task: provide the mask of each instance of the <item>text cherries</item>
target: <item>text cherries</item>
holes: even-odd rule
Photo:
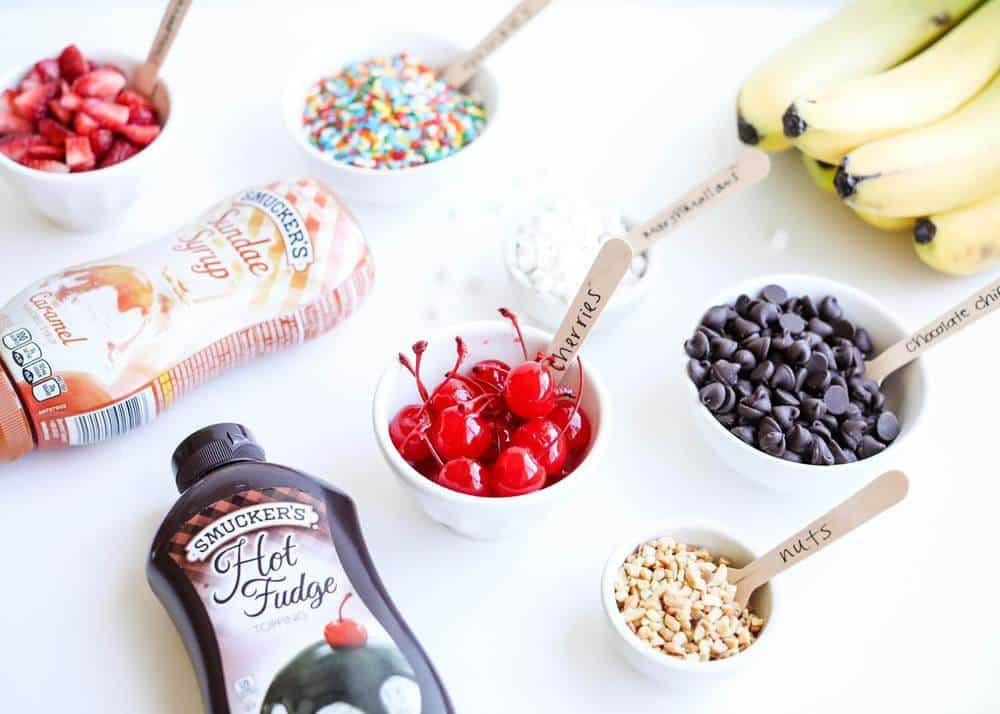
[[[389,422],[390,438],[400,455],[430,480],[455,492],[484,497],[512,497],[535,492],[566,477],[581,463],[590,444],[591,422],[580,406],[584,384],[582,365],[576,390],[559,386],[550,369],[551,357],[540,353],[530,360],[516,315],[502,307],[498,312],[512,322],[525,360],[513,366],[496,359],[485,359],[462,371],[469,352],[464,339],[456,337],[457,360],[434,390],[427,390],[420,372],[427,343],[421,340],[413,345],[414,361],[400,353],[399,362],[413,375],[421,403],[403,406]]]

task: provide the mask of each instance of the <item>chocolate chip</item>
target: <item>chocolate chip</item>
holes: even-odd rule
[[[814,420],[810,425],[810,429],[814,435],[818,435],[828,440],[833,440],[833,437],[828,425],[821,420]]]
[[[818,435],[814,437],[810,452],[810,463],[814,465],[833,465],[834,459],[826,440],[822,437]]]
[[[789,390],[794,388],[795,382],[795,375],[790,366],[786,364],[777,365],[774,373],[769,381],[770,386],[775,389],[784,389]]]
[[[780,352],[784,352],[794,342],[794,338],[789,333],[784,333],[782,334],[773,336],[771,345],[773,351]]]
[[[726,305],[719,305],[711,308],[702,316],[701,324],[706,326],[713,330],[720,331],[724,328],[729,316],[730,307]]]
[[[862,438],[857,450],[857,454],[860,458],[864,459],[879,453],[885,449],[886,445],[869,435],[867,435]]]
[[[811,348],[805,340],[797,340],[791,344],[785,353],[785,358],[789,363],[798,365],[806,363],[812,354]]]
[[[855,327],[853,323],[847,320],[840,319],[833,321],[834,334],[839,337],[851,340],[853,340],[855,335]]]
[[[800,424],[795,424],[788,433],[786,440],[787,448],[797,453],[803,453],[811,446],[813,439],[812,433],[804,426]]]
[[[781,433],[781,428],[773,418],[769,416],[762,418],[758,427],[758,438],[759,438],[768,433],[776,432]]]
[[[725,394],[723,402],[717,410],[719,414],[726,414],[734,410],[737,400],[734,388],[727,385],[724,389]]]
[[[730,413],[717,414],[715,418],[722,426],[728,429],[737,425],[738,418],[734,411]]]
[[[750,395],[754,388],[751,382],[746,379],[739,379],[734,389],[739,397],[744,397]]]
[[[742,340],[760,331],[760,326],[756,323],[738,316],[729,323],[729,332]]]
[[[752,371],[750,376],[752,380],[759,381],[769,381],[775,370],[775,366],[773,362],[767,360],[758,364]]]
[[[738,349],[732,357],[732,361],[736,363],[740,366],[741,371],[750,371],[757,365],[757,359],[749,350],[743,349]]]
[[[743,344],[744,348],[750,351],[759,363],[766,360],[771,346],[771,338],[767,336],[760,336],[749,339]]]
[[[708,374],[711,366],[707,361],[691,359],[687,364],[687,374],[694,384],[699,387],[703,385]]]
[[[844,413],[850,400],[846,389],[838,385],[828,387],[823,398],[829,413],[839,415]]]
[[[870,407],[872,410],[879,411],[885,407],[886,398],[883,392],[877,390],[872,393],[871,398]]]
[[[735,309],[738,315],[746,318],[749,307],[753,300],[746,294],[740,294],[737,298],[734,304]]]
[[[691,338],[684,343],[684,349],[688,356],[698,360],[703,359],[709,354],[709,342],[706,336],[701,332],[696,332]]]
[[[772,416],[782,429],[787,431],[791,428],[800,414],[800,410],[793,406],[781,405],[775,406],[772,410]]]
[[[737,405],[737,413],[745,422],[755,422],[765,416],[765,412],[754,408],[750,403],[748,399],[743,399]]]
[[[811,348],[815,348],[819,345],[824,343],[824,340],[821,336],[814,332],[807,330],[802,334],[802,338]]]
[[[734,386],[737,382],[740,369],[740,365],[736,363],[720,359],[712,364],[710,375],[717,381],[727,385]]]
[[[843,310],[835,296],[827,295],[820,301],[819,310],[819,316],[827,322],[832,323],[842,318],[843,314]]]
[[[782,459],[795,463],[802,463],[802,459],[800,455],[792,451],[786,449],[786,450],[781,456]]]
[[[759,443],[761,450],[773,456],[782,456],[786,450],[785,437],[783,433],[779,431],[777,432],[768,432],[760,436]]]
[[[802,317],[794,313],[785,313],[780,316],[778,320],[780,326],[785,330],[794,335],[800,334],[806,328],[806,322]]]
[[[731,432],[741,440],[750,445],[754,445],[755,436],[755,432],[753,428],[749,426],[742,425],[731,428]]]
[[[826,405],[822,400],[812,397],[806,396],[802,398],[801,407],[801,411],[802,415],[807,421],[811,421],[820,419],[826,415]]]
[[[748,311],[748,318],[752,320],[763,328],[779,320],[780,310],[773,304],[761,301],[757,301],[752,304]]]
[[[810,375],[809,374],[805,367],[799,367],[796,371],[795,389],[797,392],[801,392],[806,382]]]
[[[862,420],[852,418],[844,421],[840,426],[840,433],[846,444],[853,449],[860,443],[868,427],[866,422]]]
[[[755,409],[764,413],[770,413],[772,408],[770,389],[763,385],[759,385],[750,396],[748,403]]]
[[[712,360],[729,359],[735,353],[738,348],[738,343],[731,339],[724,337],[710,339],[710,355]]]
[[[854,340],[855,345],[866,355],[870,355],[873,349],[873,346],[868,332],[863,328],[857,328],[855,333]]]
[[[780,404],[797,407],[800,405],[800,399],[792,392],[782,389],[776,389],[773,394],[775,400]]]
[[[830,366],[828,357],[819,351],[814,351],[810,356],[806,363],[806,370],[811,374],[827,371]]]
[[[811,297],[807,295],[800,297],[798,309],[800,315],[807,320],[812,318],[818,316],[818,312]]]
[[[890,442],[898,436],[900,429],[898,420],[894,413],[890,411],[884,411],[878,418],[876,422],[876,432],[879,438],[886,442]]]
[[[760,295],[763,299],[775,304],[780,304],[785,302],[788,298],[788,293],[784,288],[778,285],[772,284],[763,288]]]
[[[830,441],[826,444],[834,459],[834,464],[842,464],[849,463],[849,461],[845,451],[836,441]]]
[[[827,390],[831,383],[831,374],[828,369],[824,371],[810,374],[804,385],[815,394],[824,394]]]
[[[833,335],[834,331],[832,326],[819,318],[813,317],[808,321],[808,329],[819,336],[824,339]]]
[[[838,418],[832,415],[828,414],[818,420],[824,424],[827,428],[831,435],[837,430],[839,426],[839,422]]]
[[[702,388],[699,392],[699,399],[704,406],[714,413],[721,407],[726,398],[726,393],[725,386],[717,382],[712,382]]]
[[[721,334],[704,325],[700,325],[697,329],[697,331],[705,335],[710,341],[717,338],[721,337]]]

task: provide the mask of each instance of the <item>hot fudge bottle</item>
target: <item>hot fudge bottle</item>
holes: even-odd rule
[[[295,470],[266,462],[263,451],[246,428],[237,424],[217,424],[193,433],[177,447],[172,460],[180,497],[163,522],[153,542],[147,573],[150,584],[180,631],[196,669],[206,710],[212,714],[259,712],[266,714],[453,714],[454,708],[431,662],[389,598],[365,546],[354,502],[345,494]]]

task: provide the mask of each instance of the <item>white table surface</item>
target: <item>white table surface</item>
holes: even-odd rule
[[[522,537],[496,543],[467,542],[428,520],[393,481],[377,451],[368,416],[376,376],[399,347],[449,322],[484,317],[509,299],[497,250],[502,228],[496,211],[519,177],[546,175],[622,203],[633,215],[646,215],[727,159],[736,149],[732,99],[743,75],[770,50],[823,15],[822,5],[583,3],[561,0],[494,60],[505,94],[504,161],[485,168],[502,185],[458,206],[447,199],[409,212],[359,207],[357,212],[378,253],[378,286],[367,307],[332,335],[223,376],[183,400],[154,424],[112,444],[33,456],[0,468],[0,699],[5,712],[199,712],[194,674],[177,633],[146,584],[143,565],[152,533],[176,496],[169,468],[170,451],[191,430],[219,420],[238,420],[253,428],[272,459],[329,479],[357,499],[372,552],[388,589],[432,657],[462,713],[551,712],[936,712],[996,711],[1000,638],[993,543],[1000,490],[992,432],[1000,390],[995,363],[1000,322],[984,322],[927,355],[934,390],[917,448],[900,464],[912,477],[911,495],[903,504],[816,559],[780,577],[785,626],[765,666],[711,690],[667,691],[635,674],[613,651],[598,602],[598,580],[606,554],[636,522],[705,516],[728,524],[761,550],[834,504],[821,500],[791,501],[760,490],[718,464],[685,417],[678,350],[706,298],[728,283],[772,271],[816,271],[875,293],[914,327],[977,288],[987,278],[947,279],[921,266],[905,237],[878,234],[812,187],[793,154],[779,156],[770,183],[687,226],[661,251],[662,277],[641,309],[618,332],[595,337],[586,354],[603,372],[620,414],[603,479]],[[30,279],[151,240],[243,186],[306,170],[281,128],[275,104],[285,59],[298,49],[335,41],[352,26],[428,26],[470,43],[507,8],[507,0],[472,3],[333,3],[209,4],[193,8],[166,69],[186,106],[171,164],[131,213],[106,232],[84,236],[63,233],[26,211],[0,182],[0,301],[14,294]],[[85,49],[107,45],[141,54],[160,13],[153,5],[132,10],[0,8],[0,67],[19,64],[74,41]],[[315,393],[303,394],[294,386],[302,369],[312,370]],[[768,240],[780,228],[790,238],[783,251]],[[557,81],[561,98],[535,111]]]

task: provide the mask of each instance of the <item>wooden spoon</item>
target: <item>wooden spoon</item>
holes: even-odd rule
[[[778,574],[809,557],[902,500],[908,492],[908,479],[902,471],[890,471],[880,476],[832,510],[745,567],[728,569],[728,581],[737,586],[735,600],[742,609],[746,607],[753,592]]]
[[[190,5],[192,0],[169,0],[168,4],[145,61],[133,71],[130,83],[130,87],[146,98],[154,98],[154,93],[157,87],[157,79],[159,70],[166,58],[168,52]]]
[[[950,310],[893,345],[872,359],[865,362],[865,377],[871,379],[880,384],[891,374],[915,359],[927,350],[968,325],[1000,307],[1000,280],[996,280]]]
[[[454,62],[443,71],[442,77],[447,84],[458,90],[471,79],[483,61],[505,43],[509,38],[542,10],[550,4],[551,0],[523,0],[473,49]]]
[[[729,164],[692,189],[649,220],[631,229],[626,236],[610,238],[604,243],[574,299],[570,302],[567,312],[548,350],[554,358],[552,366],[557,382],[561,382],[574,359],[628,269],[634,254],[648,250],[653,244],[705,209],[764,179],[771,169],[768,155],[758,150],[746,150],[737,160]]]

